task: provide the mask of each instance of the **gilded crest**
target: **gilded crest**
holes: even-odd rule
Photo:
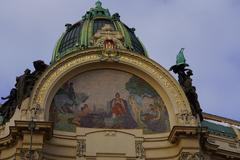
[[[107,24],[105,24],[101,29],[96,32],[92,38],[93,47],[99,47],[103,48],[107,50],[118,49],[126,49],[123,44],[123,40],[124,38],[120,32],[119,31],[115,31],[113,27],[111,25]]]

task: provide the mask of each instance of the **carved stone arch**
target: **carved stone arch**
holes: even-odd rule
[[[44,73],[36,85],[31,96],[29,109],[30,111],[32,107],[37,105],[41,107],[42,112],[39,113],[37,120],[46,121],[48,120],[49,107],[54,95],[61,84],[65,82],[76,75],[86,71],[104,68],[109,68],[129,72],[144,79],[147,82],[161,95],[163,95],[164,101],[166,104],[167,109],[169,113],[170,123],[171,127],[178,124],[179,122],[176,117],[182,114],[180,112],[185,112],[189,113],[191,112],[189,104],[185,95],[180,86],[177,82],[170,74],[170,73],[161,66],[155,62],[147,58],[125,51],[113,51],[114,53],[117,52],[118,58],[117,62],[113,61],[113,57],[106,57],[102,62],[102,55],[104,51],[99,49],[91,49],[91,50],[79,52],[74,53],[65,57],[52,66]]]

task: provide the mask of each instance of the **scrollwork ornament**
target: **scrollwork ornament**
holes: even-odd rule
[[[144,159],[145,158],[145,154],[144,150],[143,143],[142,141],[136,141],[135,143],[136,155],[138,159]]]
[[[42,151],[40,150],[31,150],[31,151],[28,149],[21,149],[20,152],[20,159],[23,160],[29,160],[30,158],[30,152],[32,152],[31,155],[32,153],[31,157],[32,155],[31,159],[34,160],[42,160],[43,159],[42,155]]]
[[[197,124],[197,120],[196,119],[192,114],[190,111],[186,110],[181,110],[180,113],[176,114],[177,116],[177,118],[179,125],[195,125]]]
[[[103,51],[102,52],[99,56],[101,61],[113,61],[118,62],[120,57],[120,54],[116,51],[115,51],[112,49],[106,49]]]
[[[84,139],[79,139],[77,142],[77,156],[80,157],[84,157],[86,153],[86,140]]]
[[[117,31],[115,31],[113,27],[111,25],[107,24],[104,25],[104,26],[93,35],[91,42],[92,43],[94,47],[107,48],[124,49],[126,49],[123,44],[123,37],[121,33]]]
[[[30,110],[31,118],[34,119],[39,119],[39,116],[43,111],[45,109],[41,108],[41,106],[37,103],[35,104],[34,104],[32,108]]]
[[[206,160],[202,154],[198,152],[194,153],[186,152],[182,152],[180,156],[179,160]]]
[[[4,136],[5,128],[5,124],[1,124],[3,125],[0,125],[0,138],[3,134]]]

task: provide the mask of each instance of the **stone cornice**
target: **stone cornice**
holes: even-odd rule
[[[188,126],[174,126],[171,131],[169,135],[168,139],[171,143],[175,143],[182,137],[187,137],[185,136],[191,137],[191,136],[195,137],[199,134],[205,134],[207,132],[207,128],[205,127]]]
[[[240,126],[240,121],[235,120],[219,116],[207,113],[204,112],[203,115],[204,119],[212,120],[220,122],[228,123],[232,125]]]
[[[29,121],[15,121],[15,125],[14,126],[10,126],[10,131],[9,135],[5,137],[0,139],[0,149],[10,147],[8,146],[14,145],[17,141],[19,137],[23,137],[23,134],[28,133],[30,133],[28,126],[29,125]],[[48,122],[34,121],[36,125],[36,127],[34,133],[35,134],[44,134],[44,137],[48,139],[51,138],[53,130],[53,124],[52,122]]]

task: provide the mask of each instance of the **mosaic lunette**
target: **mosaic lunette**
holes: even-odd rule
[[[55,95],[50,108],[50,120],[54,121],[55,129],[58,130],[74,132],[76,127],[76,126],[90,128],[99,128],[122,129],[143,129],[144,133],[154,133],[169,132],[169,116],[165,105],[162,99],[156,91],[144,80],[132,74],[126,72],[115,70],[105,69],[103,70],[96,70],[90,71],[80,74],[63,84]]]

